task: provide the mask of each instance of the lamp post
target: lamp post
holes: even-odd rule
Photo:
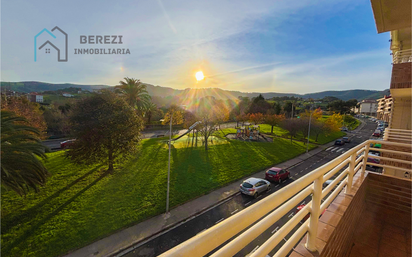
[[[312,107],[314,106],[311,106],[310,109],[310,117],[309,122],[308,137],[307,142],[306,153],[308,153],[308,149],[310,134],[311,119],[313,113],[312,112]]]
[[[170,171],[171,153],[171,140],[172,126],[173,112],[171,112],[170,125],[169,142],[169,148],[168,165],[168,169],[167,186],[167,191],[166,208],[166,213],[170,212],[169,211],[169,198],[170,180]]]

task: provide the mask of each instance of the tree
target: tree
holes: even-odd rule
[[[164,117],[164,119],[162,123],[163,125],[167,125],[170,124],[170,119],[172,116],[172,125],[175,125],[182,124],[184,120],[183,119],[183,109],[179,107],[176,105],[172,105],[168,110]],[[173,113],[173,117],[172,115]]]
[[[44,119],[47,125],[47,132],[48,134],[57,135],[68,135],[70,134],[70,130],[69,117],[70,111],[66,110],[64,112],[54,104],[50,104],[49,108],[45,108],[43,114]]]
[[[312,120],[318,120],[322,118],[323,112],[320,108],[318,108],[312,111],[308,110],[304,110],[306,111],[299,116],[303,117],[307,117],[309,118],[312,114]]]
[[[48,149],[42,145],[38,137],[40,133],[38,129],[28,125],[28,121],[23,117],[17,116],[12,112],[1,110],[1,185],[16,192],[20,195],[25,195],[31,188],[38,192],[38,186],[43,186],[49,173],[43,164],[42,160],[46,159],[45,151]]]
[[[237,126],[238,128],[238,123],[241,122],[242,122],[242,124],[247,121],[249,120],[249,115],[247,114],[241,114],[237,116],[236,115]]]
[[[274,111],[274,115],[275,114],[279,115],[281,112],[282,108],[280,104],[276,102],[275,102],[273,106]]]
[[[329,126],[324,122],[322,122],[318,120],[314,120],[311,124],[311,134],[314,134],[315,136],[315,142],[319,141],[318,140],[318,136],[323,133],[324,134],[328,134],[330,130]]]
[[[285,120],[285,116],[283,115],[279,115],[275,114],[273,115],[265,115],[264,119],[265,123],[271,125],[271,134],[273,134],[273,130],[274,126],[278,126],[279,125]]]
[[[248,113],[266,113],[270,108],[271,110],[271,105],[264,99],[262,95],[257,96],[259,97],[254,98],[251,104],[248,109]]]
[[[76,139],[67,153],[72,160],[78,163],[91,163],[102,162],[108,164],[108,171],[112,172],[114,168],[114,164],[120,157],[124,158],[133,153],[137,150],[137,145],[140,139],[140,132],[143,128],[143,121],[129,104],[126,103],[124,99],[111,92],[106,90],[101,94],[96,94],[90,97],[80,100],[74,109],[70,119],[72,126],[72,133]]]
[[[115,87],[119,93],[123,94],[127,103],[132,107],[140,111],[144,111],[145,107],[149,105],[151,98],[147,91],[146,86],[146,85],[140,82],[141,81],[136,79],[127,77],[123,79],[126,81],[119,81],[120,85],[119,85]]]
[[[154,114],[158,109],[156,105],[154,103],[150,102],[149,102],[145,108],[145,115],[147,119],[147,123],[150,124],[152,117]]]
[[[47,128],[46,123],[43,116],[43,112],[39,108],[39,104],[37,103],[30,102],[27,98],[22,96],[23,97],[11,97],[6,99],[2,99],[1,104],[1,109],[15,113],[18,116],[24,117],[26,119],[27,125],[36,128],[40,132],[39,136],[44,137],[44,133]]]
[[[218,123],[217,118],[219,111],[219,107],[216,103],[216,99],[213,97],[205,97],[200,99],[198,108],[196,110],[196,116],[201,123],[197,127],[197,129],[204,138],[205,150],[208,150],[208,140],[211,135],[216,131],[216,127]]]
[[[329,117],[325,122],[328,125],[331,132],[334,131],[339,131],[342,125],[343,121],[343,117],[342,115],[338,113],[335,113]]]
[[[264,115],[261,113],[253,113],[249,115],[249,118],[254,124],[255,125],[262,123],[264,120]]]
[[[292,138],[296,136],[300,130],[301,122],[298,120],[300,119],[289,119],[285,120],[280,124],[282,128],[288,131],[290,136],[291,144],[292,142]]]
[[[220,130],[220,125],[225,122],[229,120],[229,111],[227,107],[223,101],[221,100],[216,100],[215,105],[214,107],[216,111],[215,114],[216,122]]]

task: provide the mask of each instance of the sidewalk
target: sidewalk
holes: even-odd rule
[[[66,255],[67,257],[106,256],[120,256],[122,250],[126,249],[151,237],[161,233],[165,230],[178,225],[190,219],[223,202],[232,196],[239,193],[239,184],[245,179],[241,179],[221,188],[172,209],[168,215],[164,214],[156,216],[128,228],[122,230],[105,238],[99,240],[87,246],[74,251]],[[308,152],[282,163],[276,166],[287,168],[295,165],[320,152],[334,144],[334,141],[330,143],[320,146]],[[263,177],[266,169],[249,176]]]

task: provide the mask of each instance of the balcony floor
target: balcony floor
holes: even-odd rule
[[[388,257],[407,257],[411,256],[411,224],[409,215],[398,212],[396,212],[371,204],[367,204],[361,216],[361,219],[358,223],[349,257],[379,257],[383,256]]]

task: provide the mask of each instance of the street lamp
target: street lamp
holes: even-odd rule
[[[310,110],[310,117],[309,122],[308,137],[307,142],[306,153],[308,153],[309,140],[310,136],[311,119],[313,112],[312,114],[312,109],[313,105],[311,105]]]
[[[172,127],[173,111],[171,112],[170,125],[169,140],[168,145],[169,143],[169,148],[168,165],[168,170],[167,187],[167,192],[166,209],[166,213],[170,212],[169,211],[169,198],[170,180],[170,170],[171,152],[171,141]]]

